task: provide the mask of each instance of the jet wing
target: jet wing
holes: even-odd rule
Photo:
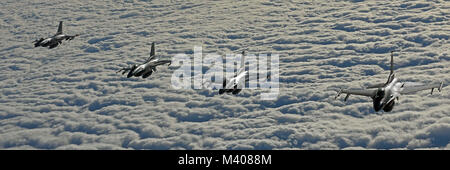
[[[340,92],[342,93],[349,94],[358,95],[371,97],[375,96],[376,93],[378,89],[366,90],[348,90],[344,89]]]
[[[370,85],[366,88],[368,89],[377,88],[381,88],[385,86],[385,83],[378,83],[380,84],[376,84]]]
[[[171,60],[159,60],[151,63],[152,66],[156,66],[165,64],[169,63],[169,66],[171,64]]]
[[[341,95],[343,93],[347,94],[344,100],[345,101],[347,100],[350,95],[356,95],[365,96],[373,98],[376,94],[378,90],[379,89],[370,89],[356,90],[340,89],[338,92],[338,93],[335,98],[335,99]]]
[[[437,88],[440,92],[443,86],[443,82],[439,82],[441,83],[437,83],[425,85],[407,85],[403,84],[402,91],[401,89],[400,94],[409,94],[420,91],[425,90],[431,89],[431,95],[433,92],[434,88]]]
[[[68,41],[72,40],[76,37],[80,35],[78,34],[71,36],[70,35],[66,35],[65,38],[65,40],[69,40]]]

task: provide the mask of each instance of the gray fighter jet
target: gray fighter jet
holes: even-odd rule
[[[234,94],[238,94],[242,89],[245,85],[245,84],[248,80],[248,71],[245,71],[245,51],[243,51],[242,54],[241,60],[241,64],[240,68],[233,77],[227,80],[228,79],[224,79],[222,89],[219,89],[219,94],[230,93]]]
[[[139,65],[135,64],[130,67],[126,67],[122,68],[116,72],[118,73],[123,70],[122,75],[128,72],[127,78],[129,78],[133,76],[138,77],[142,76],[142,78],[146,78],[150,76],[152,73],[157,71],[156,66],[161,65],[169,63],[168,66],[170,66],[171,62],[171,60],[160,60],[156,58],[155,51],[155,43],[152,43],[150,54],[149,58],[142,64]]]
[[[337,95],[336,95],[335,99],[343,93],[347,94],[343,101],[346,101],[350,95],[356,95],[367,96],[373,99],[373,106],[375,111],[377,112],[382,109],[386,112],[390,112],[393,108],[396,101],[398,102],[400,96],[424,90],[431,89],[431,95],[436,87],[440,92],[443,87],[443,82],[426,85],[420,83],[406,82],[399,82],[394,73],[393,51],[391,51],[391,58],[390,73],[388,79],[386,83],[377,84],[367,87],[367,89],[356,90],[342,89],[339,90]]]
[[[40,47],[38,46],[47,47],[50,49],[57,47],[60,43],[61,45],[63,40],[68,40],[68,41],[72,40],[76,37],[80,35],[78,34],[72,36],[63,34],[63,28],[62,30],[63,25],[63,21],[60,21],[56,34],[52,36],[47,38],[43,38],[36,40],[33,42],[35,47]]]

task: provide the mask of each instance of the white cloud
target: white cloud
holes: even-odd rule
[[[325,1],[303,2],[267,2],[251,3],[247,1],[231,2],[227,1],[213,2],[199,1],[170,3],[163,1],[129,1],[122,4],[101,2],[60,0],[52,3],[31,4],[25,1],[1,2],[0,34],[5,41],[0,41],[0,69],[0,149],[406,149],[449,149],[450,95],[448,88],[429,96],[429,91],[420,92],[416,95],[402,96],[392,112],[382,114],[373,112],[371,98],[351,96],[348,101],[334,100],[337,88],[360,88],[372,83],[385,82],[388,74],[389,50],[397,50],[395,58],[396,76],[403,80],[425,83],[443,81],[446,86],[450,82],[448,21],[446,22],[445,2],[402,1],[393,3],[389,1],[347,1],[331,2]],[[123,75],[114,73],[121,67],[143,61],[148,57],[151,42],[156,42],[156,52],[161,58],[169,59],[178,53],[192,54],[194,45],[203,46],[203,54],[216,53],[220,55],[239,52],[244,49],[253,54],[280,54],[280,94],[276,101],[261,101],[259,96],[264,90],[243,90],[238,96],[218,95],[216,90],[175,90],[170,86],[170,77],[176,68],[163,66],[148,79],[134,78],[128,79]],[[64,20],[64,33],[82,35],[54,49],[34,48],[31,41],[54,33],[59,20]]]

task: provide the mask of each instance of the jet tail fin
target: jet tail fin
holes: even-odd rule
[[[63,21],[60,21],[59,24],[58,29],[56,33],[58,35],[59,34],[63,34],[63,28],[62,30],[63,26]]]
[[[155,43],[153,42],[151,46],[150,56],[154,56],[155,54]]]
[[[145,63],[148,62],[154,58],[155,58],[155,43],[153,42],[151,46],[150,55],[145,62]]]
[[[241,63],[241,68],[244,68],[245,66],[245,51],[242,52]]]
[[[393,53],[395,51],[391,51],[391,55],[390,68],[390,74],[392,75],[394,72],[394,68]]]
[[[237,74],[239,74],[243,72],[244,70],[245,72],[245,51],[243,51],[242,54],[241,58],[240,67]]]
[[[394,68],[393,53],[395,51],[391,51],[391,55],[390,66],[390,74],[389,74],[387,82],[384,84],[386,85],[393,81],[394,77],[395,78],[394,72]]]

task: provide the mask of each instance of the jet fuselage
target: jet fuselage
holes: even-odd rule
[[[140,65],[134,65],[132,69],[130,71],[127,77],[129,77],[128,78],[133,76],[138,77],[142,76],[143,78],[147,78],[149,76],[155,71],[156,71],[156,65],[152,64],[158,61],[158,59],[156,59]]]
[[[51,37],[45,38],[45,39],[43,38],[39,40],[34,44],[36,48],[37,47],[40,46],[44,47],[48,47],[53,48],[57,46],[63,42],[61,41],[67,38],[67,36],[63,34],[59,34]]]
[[[386,112],[388,112],[392,110],[395,104],[395,99],[398,99],[398,96],[400,96],[400,94],[402,83],[398,82],[398,78],[393,78],[391,82],[385,87],[378,90],[377,93],[373,99],[374,111],[378,111],[382,109]]]
[[[239,71],[240,73],[234,77],[227,81],[225,78],[223,81],[223,89],[219,89],[219,94],[228,93],[237,94],[244,88],[246,80],[246,77],[248,73],[248,71]]]

